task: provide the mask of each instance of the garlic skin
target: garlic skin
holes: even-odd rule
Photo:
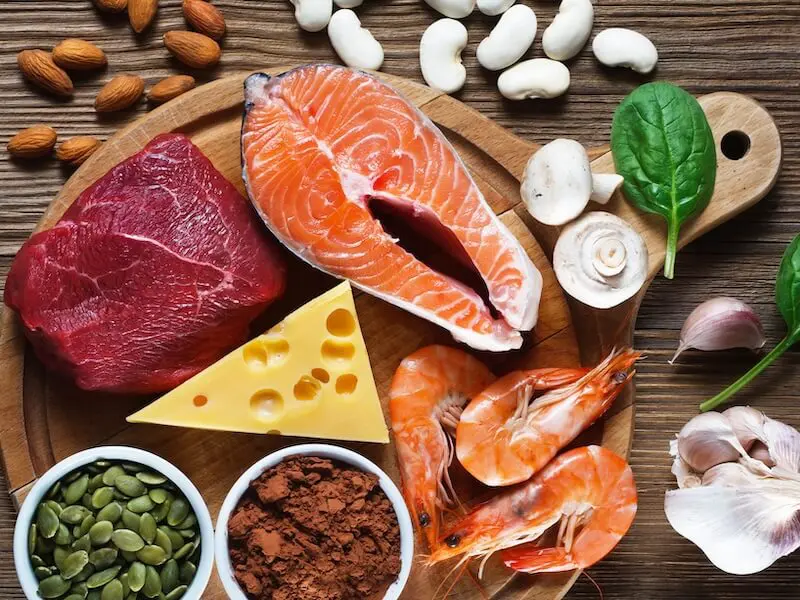
[[[710,412],[699,415],[687,423],[678,435],[677,440],[677,451],[682,460],[688,465],[691,470],[702,473],[720,464],[735,461],[747,454],[737,438],[729,421],[724,415],[714,412]]]
[[[749,305],[737,299],[728,297],[719,297],[707,301],[696,307],[687,318],[681,331],[679,347],[669,363],[673,364],[678,357],[686,350],[692,348],[705,351],[712,351],[742,348],[754,350],[762,348],[766,342],[763,327],[759,317]]]

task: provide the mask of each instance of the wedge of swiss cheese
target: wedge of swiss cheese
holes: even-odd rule
[[[358,322],[352,291],[348,282],[344,282],[295,311],[266,333],[250,341],[159,399],[128,418],[128,422],[157,424],[252,433],[268,433],[345,440],[388,443],[389,439],[366,348]]]

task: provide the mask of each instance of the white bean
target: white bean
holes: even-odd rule
[[[473,12],[476,0],[425,0],[430,6],[445,16],[454,19],[458,19],[465,18]]]
[[[537,27],[537,21],[534,11],[525,5],[518,4],[506,11],[488,36],[479,45],[477,51],[478,62],[488,70],[500,70],[510,66],[519,60],[531,46],[535,38]]]
[[[477,0],[477,8],[482,13],[489,16],[496,16],[504,13],[514,4],[515,0]]]
[[[591,34],[594,17],[594,10],[591,0],[563,0],[560,5],[558,14],[544,32],[542,38],[543,50],[548,57],[554,60],[564,61],[572,58],[577,55],[586,44]]]
[[[462,63],[461,54],[467,43],[468,35],[466,28],[459,22],[452,19],[440,19],[429,26],[423,34],[420,44],[420,63],[423,77],[429,86],[447,93],[452,93],[458,90],[464,85],[466,78],[466,71]]]
[[[332,0],[290,0],[295,7],[295,18],[300,27],[305,30],[311,32],[315,32],[320,31],[326,27],[331,19],[333,4]]]
[[[547,59],[540,58],[528,60],[518,64],[503,72],[498,79],[498,89],[503,96],[512,100],[520,100],[528,98],[553,98],[564,94],[570,86],[570,74],[568,69],[563,63]]]
[[[593,51],[598,61],[607,66],[614,67],[627,67],[639,73],[646,74],[652,72],[658,62],[658,53],[654,44],[645,36],[633,30],[620,28],[611,28],[598,33],[593,42]]]
[[[384,52],[382,46],[373,36],[370,31],[362,27],[359,19],[353,11],[348,9],[343,9],[335,12],[332,17],[328,26],[328,34],[332,45],[337,54],[347,66],[356,68],[378,70],[382,65],[384,58]]]

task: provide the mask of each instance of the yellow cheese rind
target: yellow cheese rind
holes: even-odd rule
[[[128,418],[128,422],[157,424],[251,433],[279,433],[283,435],[388,443],[388,433],[357,315],[350,285],[344,282],[295,311],[268,332],[243,345],[186,382]]]

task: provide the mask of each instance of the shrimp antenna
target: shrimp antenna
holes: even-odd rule
[[[471,570],[467,569],[467,572],[470,578],[475,585],[482,598],[485,600],[491,600],[486,589],[484,588],[479,579]]]
[[[439,596],[439,592],[448,580],[455,574],[450,584],[444,593],[441,598],[446,599],[454,587],[460,577],[462,576],[468,565],[469,557],[462,557],[455,565],[444,577],[439,585],[433,593],[432,598],[435,599]]]
[[[583,575],[592,583],[597,590],[599,595],[599,600],[603,600],[604,596],[601,588],[597,582],[589,575],[587,571],[584,570],[580,572]]]

